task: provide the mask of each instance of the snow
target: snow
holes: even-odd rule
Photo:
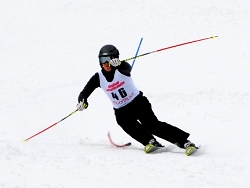
[[[250,113],[250,52],[249,21],[250,17],[249,2],[241,0],[200,1],[196,0],[184,1],[149,0],[119,1],[53,0],[1,1],[0,12],[0,59],[1,63],[0,76],[0,118],[0,188],[26,188],[117,187],[122,188],[133,187],[138,188],[169,187],[173,188],[186,187],[250,187],[249,137]],[[144,154],[142,145],[126,135],[116,123],[111,104],[101,89],[95,90],[89,99],[89,108],[82,112],[76,112],[56,125],[26,142],[22,141],[59,121],[75,110],[78,95],[90,77],[100,69],[97,58],[98,51],[104,44],[114,44],[119,49],[121,59],[133,57],[136,51],[141,38],[143,39],[139,54],[145,53],[170,46],[203,38],[210,37],[216,35],[220,37],[165,50],[138,58],[135,63],[132,73],[135,83],[149,99],[158,118],[191,133],[190,140],[202,146],[198,153],[188,157],[184,155],[184,151],[166,141],[158,139],[166,148],[163,152],[152,154]],[[109,130],[115,143],[132,142],[132,146],[127,148],[115,148],[109,142],[107,136]]]

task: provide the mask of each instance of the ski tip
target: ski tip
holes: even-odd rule
[[[124,145],[128,146],[132,145],[130,141],[129,143],[128,143]]]
[[[188,156],[192,155],[194,153],[198,150],[200,149],[201,145],[197,146],[191,146],[187,148],[186,149],[185,154]]]
[[[190,147],[186,148],[186,150],[185,154],[188,156],[189,156],[196,152],[197,148],[193,146],[188,146]]]
[[[22,142],[26,142],[26,139],[23,139]]]

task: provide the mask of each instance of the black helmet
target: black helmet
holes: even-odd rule
[[[98,57],[103,57],[108,56],[116,58],[119,58],[119,52],[117,48],[114,46],[109,44],[104,46],[100,49]]]

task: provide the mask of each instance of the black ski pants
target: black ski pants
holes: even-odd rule
[[[132,102],[125,106],[119,109],[114,109],[115,111],[116,120],[123,130],[133,138],[145,146],[152,139],[156,136],[161,138],[174,144],[179,143],[184,143],[187,139],[189,137],[189,133],[187,133],[180,129],[165,122],[162,122],[158,120],[153,111],[150,103],[146,97],[144,97],[142,91]]]

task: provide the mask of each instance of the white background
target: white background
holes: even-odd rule
[[[201,187],[250,187],[249,115],[250,109],[250,52],[250,21],[249,2],[241,0],[200,1],[196,0],[185,1],[147,0],[128,1],[94,0],[90,1],[82,0],[2,0],[0,8],[0,130],[0,188],[35,188],[110,187],[118,188]],[[126,135],[116,123],[111,104],[101,89],[95,90],[89,98],[89,108],[82,112],[77,112],[60,123],[26,142],[22,141],[62,119],[76,109],[77,97],[90,77],[100,69],[97,56],[100,48],[106,44],[113,44],[119,49],[121,60],[134,56],[141,38],[143,39],[139,54],[150,52],[173,45],[213,36],[217,35],[220,37],[151,54],[137,59],[132,72],[135,83],[149,99],[158,118],[191,133],[189,139],[198,145],[202,145],[201,150],[188,158],[183,150],[163,140],[159,140],[166,148],[165,152],[153,154],[144,154],[142,145]],[[131,142],[133,146],[122,149],[111,146],[106,136],[109,130],[116,144]]]

